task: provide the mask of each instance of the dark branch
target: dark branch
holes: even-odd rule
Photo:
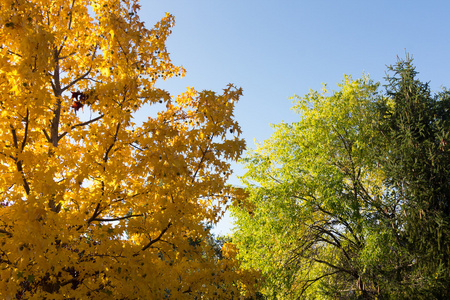
[[[21,151],[22,153],[26,144],[28,131],[29,121],[29,112],[28,108],[27,108],[25,120],[25,131],[21,147]]]
[[[142,248],[141,251],[144,251],[150,247],[155,243],[158,242],[165,233],[170,227],[173,224],[169,222],[169,223],[166,228],[163,229],[159,235],[159,236],[154,239],[151,239],[149,243]],[[132,256],[136,256],[139,254],[137,253],[136,253]]]
[[[10,124],[12,136],[13,136],[14,147],[17,149],[18,149],[18,141],[15,128]]]
[[[132,143],[130,143],[131,146],[137,150],[142,151],[143,151],[145,150],[137,146]]]
[[[128,219],[134,217],[140,217],[145,215],[143,214],[139,214],[137,215],[132,215],[126,216],[115,218],[104,219],[100,218],[96,218],[91,221],[106,222],[110,222],[123,220]]]
[[[91,65],[88,71],[84,74],[76,79],[70,83],[65,87],[61,89],[61,94],[68,89],[74,85],[81,80],[86,79],[87,79],[87,77],[90,73],[92,69],[92,65]],[[94,52],[92,56],[91,62],[93,61],[96,55],[96,51],[98,46],[97,44],[96,46],[93,52]]]
[[[314,258],[311,258],[316,262],[321,263],[326,265],[336,270],[338,270],[348,274],[355,277],[356,278],[358,278],[358,276],[357,274],[353,272],[338,266],[334,265],[333,264],[326,261]]]
[[[47,132],[46,133],[45,129],[43,129],[43,132],[48,142],[51,142],[51,139]]]
[[[20,160],[16,157],[14,157],[14,158],[18,172],[21,174],[23,182],[23,186],[25,190],[27,195],[29,195],[30,191],[30,188],[23,171],[22,161]],[[19,149],[18,145],[18,141],[15,128],[10,124],[12,134],[13,138],[14,146],[16,149]]]
[[[306,280],[306,284],[305,285],[302,289],[300,296],[302,296],[305,291],[313,284],[323,278],[328,276],[332,276],[333,275],[341,272],[340,270],[336,270],[336,271],[329,273],[323,275],[313,279]]]
[[[117,136],[120,128],[121,123],[118,123],[114,137],[114,139],[112,143],[108,148],[105,154],[104,159],[103,159],[105,163],[107,162],[109,154],[112,149],[114,145],[117,140]]]
[[[88,125],[104,117],[104,114],[100,115],[100,116],[88,121],[78,124],[71,126],[71,129],[75,129],[74,128]],[[64,132],[58,137],[58,141],[62,139],[64,136],[68,134],[68,132]]]
[[[2,233],[8,235],[10,237],[14,236],[12,234],[12,233],[9,232],[5,230],[1,229],[0,228],[0,233]]]
[[[92,69],[92,66],[91,66],[86,73],[77,78],[73,81],[63,88],[61,89],[61,93],[62,93],[74,85],[81,80],[86,79],[86,78],[90,73]]]
[[[93,214],[87,221],[87,225],[89,226],[89,224],[95,220],[101,213],[100,207],[100,203],[97,203],[96,207]],[[76,229],[79,230],[84,226],[82,225],[78,225],[80,226]]]
[[[204,152],[200,147],[200,149],[202,152],[202,156],[197,168],[197,169],[194,174],[192,180],[193,183],[197,175],[199,170],[200,170],[203,163],[205,159],[206,155],[207,152],[208,154],[209,148],[208,146]]]

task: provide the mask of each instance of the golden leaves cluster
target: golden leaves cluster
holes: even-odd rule
[[[210,91],[198,92],[191,88],[177,97],[155,87],[156,80],[184,75],[184,69],[171,63],[165,42],[174,24],[174,16],[167,14],[149,30],[138,17],[138,1],[100,0],[4,0],[0,5],[0,259],[0,294],[2,298],[11,297],[41,299],[51,295],[52,299],[79,298],[140,298],[145,299],[169,297],[176,299],[198,296],[227,298],[238,294],[238,283],[244,277],[232,257],[222,262],[213,256],[205,240],[207,233],[204,224],[217,222],[228,200],[235,191],[224,183],[231,173],[230,161],[238,159],[245,145],[239,137],[240,128],[233,116],[234,105],[242,94],[242,90],[230,85],[219,95]],[[78,112],[73,110],[73,93],[84,93],[83,108]],[[150,107],[158,107],[144,122],[134,119],[135,112],[145,110],[153,111]]]

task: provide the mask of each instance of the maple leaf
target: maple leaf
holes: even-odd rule
[[[225,260],[218,259],[206,241],[209,233],[204,224],[213,224],[219,220],[228,196],[233,195],[233,190],[225,184],[230,172],[230,158],[237,159],[243,151],[244,143],[237,135],[232,139],[227,138],[227,131],[240,132],[239,125],[233,118],[234,104],[242,94],[241,89],[230,86],[220,95],[191,90],[173,99],[168,92],[155,87],[157,73],[166,79],[185,72],[183,68],[173,65],[164,43],[174,23],[174,17],[168,13],[150,29],[144,27],[137,14],[139,7],[138,1],[105,0],[101,1],[30,0],[20,1],[4,0],[0,6],[0,23],[14,24],[0,27],[0,101],[2,105],[0,128],[0,203],[0,298],[35,299],[53,298],[102,299],[136,299],[229,298],[247,289],[235,283],[252,278],[252,274],[239,272],[239,262],[232,257]],[[167,107],[138,126],[133,123],[134,113],[147,104],[156,104],[162,100]],[[86,104],[92,114],[88,119],[75,113]],[[194,245],[188,241],[199,241]]]

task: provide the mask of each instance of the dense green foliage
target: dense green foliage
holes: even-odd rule
[[[406,249],[407,259],[397,275],[398,287],[406,289],[405,294],[426,299],[441,298],[445,295],[450,296],[450,271],[449,267],[450,241],[449,237],[450,193],[450,183],[449,126],[450,94],[447,90],[432,96],[428,85],[416,80],[417,73],[409,60],[398,62],[396,66],[389,68],[395,75],[388,79],[387,93],[393,101],[393,109],[385,113],[388,122],[382,130],[387,136],[390,144],[384,165],[384,172],[386,176],[386,184],[392,187],[396,193],[395,220],[401,230],[398,237],[399,241]]]
[[[262,293],[269,299],[319,299],[351,298],[378,299],[421,298],[428,299],[444,297],[448,292],[449,278],[448,270],[449,260],[449,181],[450,153],[448,147],[449,124],[446,116],[450,98],[446,91],[432,96],[427,84],[418,81],[410,59],[399,62],[390,69],[393,76],[387,78],[386,93],[381,92],[379,85],[364,77],[355,81],[347,75],[337,90],[329,93],[325,86],[322,92],[312,91],[304,97],[295,97],[294,111],[302,116],[297,123],[276,125],[274,134],[243,160],[248,171],[242,179],[250,196],[233,210],[237,223],[233,238],[240,248],[240,257],[246,266],[260,269],[265,277]]]

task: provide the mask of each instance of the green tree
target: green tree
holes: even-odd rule
[[[250,194],[247,200],[234,209],[234,215],[238,218],[233,240],[241,247],[241,258],[247,266],[261,269],[267,280],[263,293],[271,298],[290,299],[301,296],[314,299],[320,295],[338,296],[356,294],[367,296],[378,294],[378,284],[371,274],[367,272],[360,260],[366,241],[366,237],[376,222],[376,215],[385,213],[383,202],[379,197],[383,189],[383,179],[376,153],[382,137],[377,130],[377,112],[375,108],[379,100],[378,85],[365,77],[356,81],[346,76],[339,89],[328,95],[325,87],[321,93],[313,91],[302,98],[296,97],[294,110],[301,115],[301,121],[291,124],[283,123],[275,126],[276,130],[272,136],[244,159],[248,171],[243,178]]]
[[[427,83],[420,82],[411,60],[408,56],[406,60],[400,60],[388,69],[394,74],[387,77],[387,91],[391,104],[384,103],[383,108],[385,121],[382,130],[389,142],[389,152],[381,154],[386,158],[383,169],[386,177],[386,185],[391,186],[394,192],[391,196],[396,199],[395,219],[399,232],[399,241],[408,251],[407,265],[402,266],[390,281],[396,281],[400,296],[428,299],[448,297],[450,293],[450,236],[450,183],[449,179],[450,171],[449,128],[450,93],[445,90],[433,96]]]
[[[450,93],[445,90],[432,96],[428,85],[419,81],[411,60],[407,57],[388,69],[394,75],[387,78],[386,94],[379,92],[378,85],[365,78],[357,80],[345,77],[340,89],[329,94],[312,91],[303,98],[296,97],[295,111],[301,114],[301,121],[291,124],[279,123],[273,136],[243,159],[248,171],[243,178],[250,196],[234,208],[237,224],[233,239],[241,249],[240,257],[246,266],[260,269],[265,277],[264,294],[270,298],[289,299],[296,297],[311,298],[343,298],[440,299],[449,295],[449,176],[450,161],[448,148]]]

